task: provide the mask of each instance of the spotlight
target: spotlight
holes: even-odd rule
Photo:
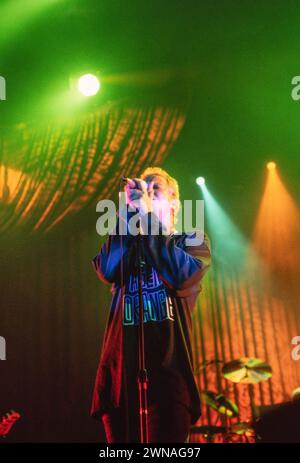
[[[96,95],[100,88],[100,83],[97,77],[91,74],[86,74],[82,76],[81,76],[78,81],[78,90],[85,96],[91,96]]]
[[[268,162],[267,165],[268,170],[270,170],[270,171],[275,169],[276,167],[276,163],[272,161],[270,162]]]
[[[196,182],[199,186],[203,186],[205,183],[205,178],[200,176],[201,177],[197,177]]]

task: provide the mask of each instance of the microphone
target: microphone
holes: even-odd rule
[[[127,178],[123,176],[122,179],[124,184],[126,185],[127,184],[132,186],[130,187],[136,187],[136,185],[135,181],[129,178]]]

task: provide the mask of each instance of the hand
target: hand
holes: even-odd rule
[[[126,199],[126,203],[135,208],[139,210],[142,215],[149,213],[147,212],[152,212],[152,202],[154,193],[153,186],[154,182],[153,181],[148,184],[143,180],[138,178],[130,179],[125,186]]]

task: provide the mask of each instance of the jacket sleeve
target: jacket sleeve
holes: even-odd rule
[[[123,270],[125,275],[125,263],[131,247],[133,236],[130,235],[127,221],[127,235],[119,235],[120,217],[118,217],[115,229],[113,234],[109,234],[108,238],[102,246],[99,253],[94,256],[92,260],[92,264],[98,276],[101,281],[108,284],[121,282],[121,260],[123,257]],[[127,219],[128,221],[132,213],[128,212]]]
[[[199,245],[191,246],[187,246],[185,242],[185,237],[192,238],[192,235],[184,235],[183,239],[177,243],[173,236],[163,234],[155,235],[150,234],[150,228],[148,228],[148,235],[144,235],[144,246],[147,257],[166,286],[178,290],[183,290],[199,284],[211,264],[211,253],[210,240],[205,233],[203,242]],[[150,220],[158,222],[161,230],[162,226],[156,215],[152,213],[148,213],[148,227],[150,223]]]

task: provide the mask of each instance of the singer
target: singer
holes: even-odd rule
[[[145,265],[142,277],[144,316],[144,331],[145,363],[148,376],[148,422],[150,443],[183,443],[189,441],[189,431],[191,424],[195,424],[201,415],[200,398],[194,375],[194,356],[192,344],[192,315],[198,295],[201,291],[201,280],[211,264],[210,240],[206,234],[201,245],[187,246],[185,241],[189,234],[176,232],[175,226],[178,209],[179,190],[177,181],[161,168],[149,166],[138,179],[126,179],[124,188],[129,208],[126,213],[128,222],[133,208],[139,211],[143,258]],[[102,421],[108,443],[140,442],[137,375],[138,371],[138,324],[139,306],[135,243],[137,237],[129,234],[122,236],[117,233],[109,236],[97,255],[91,261],[100,281],[111,285],[112,299],[95,382],[90,416]],[[158,234],[144,233],[150,223],[157,223],[159,230],[168,231]],[[117,231],[121,219],[117,219]],[[122,285],[124,300],[122,305]]]

